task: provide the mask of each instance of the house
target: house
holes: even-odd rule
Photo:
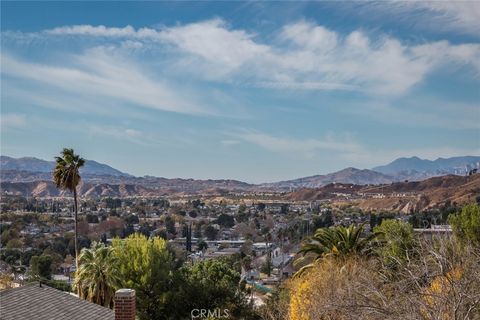
[[[110,309],[87,301],[79,298],[74,294],[58,290],[48,286],[40,282],[34,282],[24,286],[0,291],[0,318],[3,320],[28,320],[32,319],[41,320],[82,320],[86,319],[93,320],[112,320],[116,319],[129,320],[135,320],[135,291],[130,289],[119,289],[115,294],[115,310]]]

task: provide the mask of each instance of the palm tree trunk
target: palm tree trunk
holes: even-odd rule
[[[75,187],[73,191],[74,199],[74,224],[75,222],[74,231],[74,236],[75,252],[76,272],[78,272],[79,268],[79,264],[78,260],[79,256],[78,245],[78,214],[77,195],[76,189]],[[78,288],[77,293],[80,297],[80,288]]]

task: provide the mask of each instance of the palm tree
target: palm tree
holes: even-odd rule
[[[313,237],[311,237],[307,243],[303,244],[299,252],[304,256],[298,262],[302,261],[307,254],[314,255],[313,262],[301,268],[296,274],[300,274],[307,269],[312,267],[315,262],[327,256],[340,257],[345,257],[353,255],[358,255],[369,254],[372,248],[371,245],[373,240],[378,236],[374,233],[362,238],[364,224],[357,227],[352,223],[349,227],[339,226],[332,228],[321,228],[317,229]]]
[[[53,180],[57,187],[63,189],[68,190],[73,193],[74,199],[74,221],[75,225],[74,230],[75,254],[76,260],[76,270],[79,266],[78,261],[79,252],[78,247],[78,206],[77,193],[76,189],[81,179],[79,169],[81,167],[85,164],[85,160],[78,155],[75,154],[73,149],[64,148],[60,157],[55,157],[56,163],[53,173]]]
[[[76,274],[74,285],[78,290],[80,297],[94,303],[108,307],[113,305],[115,291],[120,285],[120,281],[117,258],[112,247],[107,247],[102,243],[94,242],[90,249],[84,248],[81,252],[79,258],[79,268]]]

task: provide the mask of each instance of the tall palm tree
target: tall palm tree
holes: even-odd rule
[[[120,281],[117,258],[112,247],[107,247],[102,243],[94,242],[90,249],[86,248],[82,249],[79,258],[79,268],[76,274],[74,285],[77,289],[80,297],[94,303],[108,307],[113,306],[115,290],[120,286]]]
[[[53,180],[57,187],[63,189],[68,190],[73,193],[74,199],[74,237],[75,247],[76,267],[77,271],[79,266],[78,261],[79,252],[78,247],[78,208],[77,191],[76,189],[81,179],[79,169],[85,164],[85,160],[78,155],[75,154],[73,149],[64,148],[61,153],[61,156],[55,157],[56,163],[53,173]]]
[[[344,257],[354,255],[358,255],[369,254],[372,248],[372,242],[377,236],[376,232],[362,238],[364,224],[357,227],[352,223],[349,227],[339,226],[332,228],[320,228],[316,230],[315,234],[311,237],[307,243],[303,244],[299,252],[304,257],[308,254],[313,255],[313,262],[305,266],[299,270],[298,274],[313,266],[314,262],[319,260],[327,256],[340,257]],[[298,262],[303,261],[302,257]]]

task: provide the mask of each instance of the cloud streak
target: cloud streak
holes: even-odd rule
[[[12,113],[7,113],[3,114],[2,112],[0,124],[2,132],[6,131],[10,129],[21,128],[25,127],[27,124],[26,115],[22,114]]]
[[[395,38],[387,35],[371,36],[361,30],[356,30],[348,34],[342,34],[308,21],[299,21],[283,26],[270,41],[262,41],[256,34],[240,29],[232,29],[223,19],[213,19],[205,21],[156,29],[150,28],[135,29],[130,26],[119,28],[86,25],[68,26],[42,31],[38,36],[52,36],[100,38],[121,41],[127,47],[141,48],[145,44],[151,48],[170,53],[168,68],[174,72],[192,75],[201,80],[221,82],[242,86],[254,86],[273,89],[310,90],[350,90],[359,91],[372,95],[401,95],[426,78],[428,74],[440,67],[448,64],[463,65],[472,65],[477,74],[480,72],[480,44],[465,44],[455,45],[445,41],[426,42],[419,44],[406,44]]]
[[[2,55],[2,74],[13,78],[27,80],[40,86],[59,89],[63,92],[81,97],[83,95],[116,101],[120,103],[130,104],[150,109],[187,114],[202,115],[215,114],[211,107],[199,105],[196,98],[189,93],[160,80],[149,78],[143,70],[133,62],[118,56],[104,48],[96,48],[87,51],[83,54],[73,56],[72,61],[68,66],[42,64],[38,63],[25,62],[7,54]]]
[[[347,136],[341,139],[331,133],[322,139],[306,138],[308,139],[297,139],[293,138],[276,136],[258,131],[246,129],[242,129],[237,132],[231,133],[229,135],[245,142],[252,143],[269,151],[289,154],[293,156],[299,156],[308,158],[312,158],[320,151],[326,151],[344,153],[360,152],[362,148],[360,145],[354,142]]]

